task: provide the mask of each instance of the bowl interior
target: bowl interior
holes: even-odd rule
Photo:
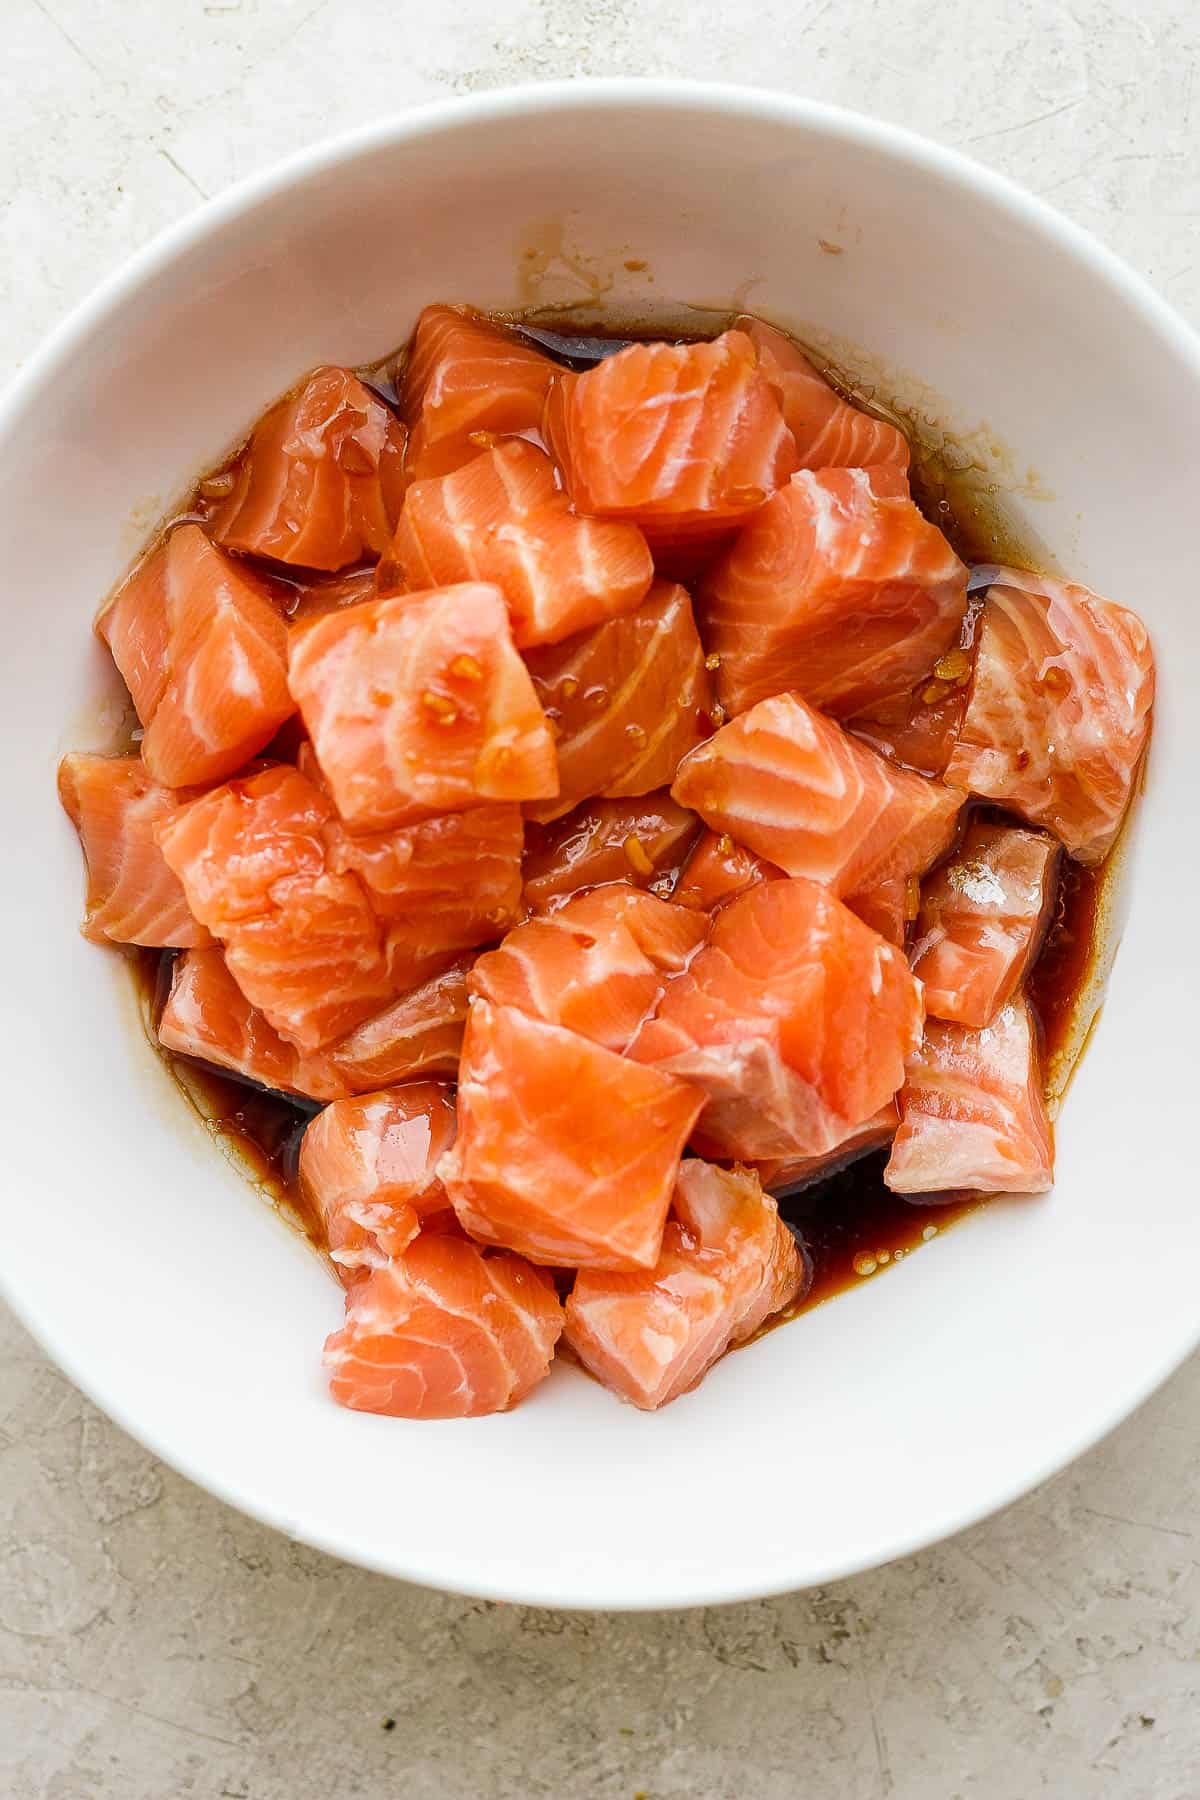
[[[822,1581],[929,1541],[1014,1496],[1116,1422],[1196,1341],[1199,1227],[1190,1141],[1198,940],[1178,922],[1196,880],[1194,767],[1180,698],[1200,685],[1192,513],[1200,381],[1194,342],[1112,259],[988,176],[866,122],[766,96],[615,84],[494,97],[384,126],[207,209],[94,301],[27,373],[0,417],[0,525],[9,625],[0,716],[10,827],[0,914],[9,955],[1,1065],[8,1102],[3,1270],[14,1303],[65,1366],[121,1422],[197,1481],[298,1536],[384,1570],[467,1591],[563,1604],[658,1605],[737,1598]],[[325,1398],[318,1353],[341,1313],[338,1292],[306,1247],[222,1158],[143,1040],[123,970],[76,935],[82,886],[77,844],[54,799],[54,764],[64,748],[104,741],[105,661],[88,636],[94,610],[157,515],[297,375],[321,360],[365,361],[397,345],[431,298],[504,306],[581,302],[643,312],[664,302],[756,308],[840,349],[892,397],[948,427],[1064,569],[1145,614],[1160,654],[1161,698],[1124,938],[1104,1013],[1060,1119],[1058,1187],[1046,1200],[993,1204],[874,1280],[722,1362],[697,1393],[651,1418],[622,1406],[567,1366],[512,1416],[420,1426],[344,1413]]]

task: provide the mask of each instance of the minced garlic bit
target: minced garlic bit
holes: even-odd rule
[[[711,652],[705,658],[704,667],[709,671],[716,671],[721,665],[721,659],[719,654],[715,652]]]
[[[467,434],[467,441],[472,444],[483,449],[490,449],[499,441],[496,433],[489,430],[482,429]]]
[[[206,477],[199,485],[199,492],[206,499],[222,499],[231,492],[235,483],[235,474],[231,469]]]
[[[498,906],[489,911],[486,915],[488,923],[498,927],[507,924],[511,918],[510,910],[502,906]]]
[[[931,705],[937,703],[945,697],[946,689],[941,683],[935,681],[928,684],[921,690],[920,698],[923,703]]]
[[[855,1273],[861,1277],[869,1276],[876,1272],[877,1264],[875,1257],[867,1253],[860,1253],[854,1258],[853,1267]]]
[[[908,922],[917,917],[920,907],[920,886],[918,878],[913,875],[906,879],[904,906],[904,917]]]
[[[630,865],[636,873],[644,877],[652,875],[654,871],[654,865],[640,838],[635,834],[631,834],[624,839],[623,850]]]
[[[938,679],[949,682],[960,683],[967,677],[970,671],[970,660],[962,648],[954,648],[941,657],[935,665],[933,672]]]
[[[718,854],[722,856],[730,856],[733,852],[735,847],[733,838],[727,834],[723,834],[718,838],[716,848]]]
[[[561,682],[559,691],[561,699],[572,700],[579,691],[579,680],[573,676],[567,676]]]
[[[938,1235],[938,1229],[935,1225],[929,1224],[923,1230],[922,1235],[923,1241],[929,1242]]]
[[[745,486],[728,489],[723,497],[731,506],[751,508],[762,505],[767,499],[766,490],[757,486]]]
[[[422,691],[421,701],[426,710],[433,715],[436,722],[444,726],[452,725],[458,719],[458,709],[450,699],[429,689]]]
[[[476,658],[466,653],[460,653],[449,663],[449,673],[459,679],[475,683],[483,679],[484,670]]]

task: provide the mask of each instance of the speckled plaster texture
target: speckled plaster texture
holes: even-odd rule
[[[250,1523],[163,1468],[93,1409],[9,1317],[0,1318],[0,1800],[334,1800],[402,1794],[410,1800],[628,1799],[827,1800],[1196,1800],[1200,1793],[1200,1363],[1194,1361],[1109,1441],[1031,1498],[951,1543],[877,1573],[793,1598],[696,1613],[630,1617],[552,1613],[445,1598],[347,1568]],[[1194,1],[882,0],[455,0],[0,0],[0,373],[20,364],[46,327],[126,254],[203,197],[320,135],[429,98],[528,79],[611,73],[681,74],[779,86],[909,124],[1018,178],[1107,239],[1195,321],[1200,314],[1200,15]]]

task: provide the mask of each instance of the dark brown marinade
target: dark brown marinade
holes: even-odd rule
[[[887,1151],[869,1154],[824,1180],[780,1199],[781,1212],[803,1238],[812,1259],[813,1281],[801,1305],[804,1309],[847,1289],[900,1260],[957,1219],[987,1203],[985,1197],[967,1194],[934,1204],[912,1203],[888,1191],[882,1180]],[[298,1146],[306,1122],[318,1109],[187,1059],[170,1057],[186,1090],[252,1181],[320,1247],[320,1231],[307,1209],[295,1178]],[[1047,1063],[1069,1051],[1077,1031],[1079,1009],[1100,956],[1107,866],[1088,870],[1063,857],[1056,914],[1027,987],[1043,1032]],[[1041,558],[1014,544],[1011,530],[927,450],[916,454],[911,477],[915,500],[967,561],[1037,565]],[[502,321],[566,367],[581,370],[637,338],[693,341],[713,335],[727,322],[719,319],[709,330],[637,328],[625,322],[610,331],[596,321],[575,327],[558,316],[540,320]],[[172,953],[135,952],[134,965],[146,1015],[153,1023],[165,997]],[[389,404],[395,405],[398,353],[358,373]],[[307,574],[294,579],[258,566],[288,613]],[[200,484],[176,517],[205,518],[211,509]]]

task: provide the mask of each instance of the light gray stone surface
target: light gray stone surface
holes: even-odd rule
[[[730,1800],[1031,1800],[1195,1800],[1200,1794],[1200,1363],[1194,1362],[1104,1446],[1009,1513],[917,1558],[821,1592],[702,1613],[627,1618],[554,1614],[443,1598],[358,1572],[264,1531],[166,1471],[89,1406],[8,1316],[0,1326],[0,1800],[336,1799],[403,1794],[417,1800],[521,1796]],[[1195,321],[1200,296],[1200,17],[1192,0],[976,0],[954,7],[915,0],[456,0],[0,0],[0,374],[20,362],[46,327],[126,254],[205,195],[324,133],[426,98],[526,79],[597,73],[689,74],[780,86],[875,112],[958,146],[1025,182],[1112,243]]]

